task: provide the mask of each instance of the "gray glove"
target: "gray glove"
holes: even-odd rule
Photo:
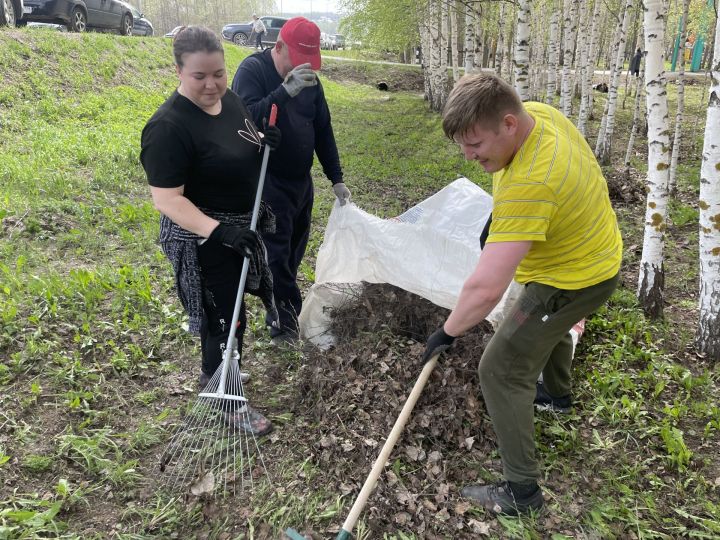
[[[286,77],[282,85],[286,90],[290,97],[296,97],[304,88],[316,85],[318,81],[316,73],[310,68],[310,62],[296,66]]]
[[[351,197],[351,193],[350,191],[343,182],[338,182],[332,186],[334,193],[338,200],[341,206],[345,205],[347,201],[349,201]]]

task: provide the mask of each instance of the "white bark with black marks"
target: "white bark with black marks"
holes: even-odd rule
[[[586,137],[586,125],[589,118],[592,107],[593,97],[592,81],[596,65],[595,60],[596,57],[595,52],[597,48],[600,25],[600,11],[603,4],[602,0],[595,0],[593,11],[592,22],[590,33],[590,40],[585,54],[582,59],[583,63],[581,67],[583,76],[581,87],[581,92],[580,109],[577,126],[582,135]]]
[[[666,12],[663,0],[644,0],[644,29],[646,57],[646,100],[648,115],[648,151],[647,198],[643,247],[640,265],[637,293],[641,306],[648,316],[658,318],[662,316],[663,312],[665,269],[664,271],[664,249],[667,213],[669,164],[670,160],[667,98],[664,68],[664,52],[663,43],[665,31]]]
[[[720,18],[716,23],[713,58],[711,68],[712,80],[706,120],[702,158],[699,204],[700,213],[699,218],[700,291],[699,306],[700,315],[696,342],[699,351],[715,361],[720,360],[720,127],[720,61]]]
[[[601,138],[599,153],[597,155],[600,163],[606,165],[610,163],[612,144],[615,122],[615,112],[617,105],[618,93],[618,89],[620,82],[620,75],[623,71],[626,36],[628,27],[632,12],[633,0],[626,0],[623,12],[622,21],[620,24],[619,37],[617,47],[617,51],[612,71],[611,80],[608,91],[608,102],[607,117],[605,125],[605,130],[600,134]]]
[[[687,26],[690,0],[683,0],[683,12],[681,20],[681,25],[680,38],[678,52],[678,76],[676,81],[677,89],[677,104],[674,135],[673,141],[669,175],[669,192],[675,192],[677,168],[681,146],[682,124],[684,117],[685,75],[685,43],[687,39]]]
[[[531,24],[530,19],[531,15],[530,8],[531,0],[518,0],[514,60],[513,58],[514,70],[515,88],[522,101],[530,100],[529,75],[530,51],[529,45]]]
[[[561,90],[561,107],[563,114],[569,117],[572,112],[572,103],[573,79],[571,73],[571,68],[573,61],[573,55],[575,50],[577,34],[577,13],[579,4],[579,0],[566,0],[566,6],[564,20],[563,59],[563,64]]]
[[[549,104],[553,104],[557,87],[559,61],[560,55],[560,39],[559,24],[561,13],[557,10],[555,5],[551,4],[552,13],[550,22],[549,37],[549,50],[547,72],[548,70],[547,78],[545,102]]]

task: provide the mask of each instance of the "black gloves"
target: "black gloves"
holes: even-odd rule
[[[260,241],[258,235],[254,231],[236,226],[230,226],[221,223],[210,234],[209,239],[220,243],[232,249],[245,256],[250,256],[254,251],[258,249]]]
[[[445,351],[453,344],[456,338],[447,334],[441,326],[440,328],[433,333],[427,340],[425,352],[423,356],[423,361],[425,362],[429,361],[432,357]]]
[[[267,145],[271,150],[275,150],[279,147],[281,140],[281,131],[275,126],[267,126],[267,124],[264,128],[264,140]]]

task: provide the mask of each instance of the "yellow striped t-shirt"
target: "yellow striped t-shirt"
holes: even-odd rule
[[[574,125],[561,113],[552,107],[541,103],[528,102],[523,105],[535,121],[535,126],[508,166],[493,175],[493,219],[487,242],[520,241],[533,240],[532,247],[517,269],[515,278],[519,283],[537,282],[563,289],[575,290],[593,285],[612,277],[619,271],[622,254],[622,242],[615,214],[610,203],[606,181],[590,147]]]

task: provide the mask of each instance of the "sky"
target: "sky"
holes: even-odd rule
[[[333,12],[337,13],[339,8],[339,0],[275,0],[278,8],[281,8],[282,12],[295,13],[326,12]]]

